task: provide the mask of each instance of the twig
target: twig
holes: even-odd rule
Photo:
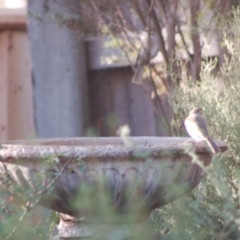
[[[96,20],[97,22],[97,18],[88,14],[85,12],[72,6],[68,4],[69,5],[61,3],[60,3],[56,0],[52,0],[53,2],[54,3],[62,7],[67,9],[72,10],[86,16],[87,17],[93,19],[91,20]]]
[[[143,26],[146,26],[146,21],[144,15],[143,15],[140,7],[139,6],[139,0],[137,3],[136,0],[133,0],[132,3],[137,14],[140,19],[141,23],[142,21]]]
[[[115,7],[119,16],[119,17],[121,20],[123,24],[123,26],[125,26],[129,29],[133,28],[132,24],[129,23],[133,23],[131,22],[126,20],[126,17],[125,19],[124,14],[121,8],[118,3],[119,2],[114,0],[115,4]]]
[[[118,27],[121,31],[121,33],[126,42],[128,42],[130,46],[134,51],[138,50],[135,45],[135,43],[128,35],[125,29],[125,25],[126,26],[128,30],[129,29],[129,25],[124,18],[124,14],[123,14],[121,9],[118,5],[116,1],[114,1],[116,5],[116,9],[118,14],[121,21],[120,23],[118,20],[119,19],[116,19]],[[134,34],[134,37],[136,37],[136,34]],[[131,64],[131,61],[130,62]]]
[[[72,154],[71,155],[68,160],[64,166],[58,174],[50,183],[45,186],[45,188],[38,192],[37,191],[37,195],[40,195],[41,196],[48,191],[51,186],[59,179],[61,175],[67,168],[74,158],[74,153]],[[40,200],[39,200],[36,205],[38,204]]]
[[[149,15],[150,13],[153,9],[154,4],[154,0],[153,0],[150,2],[149,11],[148,9]]]
[[[123,24],[117,20],[116,20],[118,24],[117,27],[118,25],[118,27],[121,31],[122,35],[126,42],[127,41],[129,44],[130,42],[130,46],[135,50],[136,50],[136,48],[134,44],[131,39],[130,39],[123,26]],[[129,56],[123,48],[121,44],[118,40],[118,39],[115,35],[111,29],[110,30],[111,34],[115,39],[116,40],[118,45],[121,49],[131,65],[132,67],[132,62],[130,58],[129,57]],[[90,0],[91,3],[93,8],[97,13],[99,17],[104,22],[103,17],[99,11],[95,3],[93,2],[95,1]],[[118,14],[120,14],[119,11]],[[121,17],[120,18],[121,20]]]
[[[157,17],[155,12],[153,8],[152,10],[149,14],[152,19],[153,19],[154,23],[154,25],[158,34],[160,43],[160,49],[163,55],[165,61],[168,66],[169,61],[167,53],[165,46],[165,44],[161,29],[159,25]],[[147,0],[148,5],[150,8],[151,4],[151,3]]]
[[[160,0],[155,0],[155,3],[161,15],[165,26],[167,25],[167,19],[166,14],[163,8],[162,1]]]
[[[168,120],[166,113],[162,104],[162,101],[159,96],[157,92],[157,88],[154,81],[152,77],[152,70],[149,64],[150,76],[151,84],[153,88],[154,93],[156,97],[157,101],[162,113],[168,128],[168,129],[171,136],[171,126]]]
[[[180,34],[181,39],[183,43],[184,48],[187,53],[189,57],[190,61],[193,61],[193,58],[191,54],[188,49],[188,45],[187,44],[181,28],[179,18],[177,22],[178,24],[177,25],[179,34]]]
[[[131,48],[136,51],[137,50],[138,50],[135,45],[135,44],[128,35],[125,29],[121,24],[122,23],[118,23],[118,27],[121,31],[121,34],[126,42],[128,42]],[[111,32],[114,37],[115,35]],[[117,20],[116,20],[117,22],[119,21]]]
[[[166,65],[169,66],[169,57],[167,53],[166,46],[165,48],[165,43],[160,26],[159,25],[158,19],[156,13],[154,9],[152,9],[151,13],[150,11],[150,16],[152,17],[154,24],[155,27],[158,34],[159,41],[160,45],[160,51],[162,52]],[[171,78],[169,74],[168,75],[168,85],[167,90],[170,91],[173,87],[173,83]],[[151,6],[150,0],[147,0],[148,6]]]
[[[158,70],[157,70],[155,66],[151,66],[153,71],[155,72],[153,73],[156,73],[161,80],[165,88],[168,89],[168,86],[166,82],[161,76],[161,75]]]

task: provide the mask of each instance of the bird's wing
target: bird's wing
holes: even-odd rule
[[[207,123],[205,119],[202,115],[198,114],[194,114],[196,115],[190,116],[189,121],[190,121],[196,124],[196,127],[199,129],[203,136],[207,138],[209,135],[207,127]]]

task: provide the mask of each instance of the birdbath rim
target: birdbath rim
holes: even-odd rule
[[[2,161],[5,161],[17,159],[40,159],[51,156],[61,156],[61,161],[65,160],[71,156],[74,151],[74,157],[81,158],[96,158],[100,159],[117,158],[127,158],[131,157],[136,158],[146,157],[147,154],[152,157],[175,155],[183,154],[188,149],[198,154],[209,152],[209,150],[205,142],[196,143],[188,142],[189,138],[185,137],[149,137],[144,136],[140,137],[128,137],[124,138],[118,137],[88,137],[66,138],[49,138],[43,139],[21,140],[17,140],[2,142],[0,146],[0,157]],[[223,152],[227,150],[227,145],[222,141],[217,140],[216,143],[221,150]]]

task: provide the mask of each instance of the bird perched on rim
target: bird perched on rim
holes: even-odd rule
[[[203,110],[200,108],[194,108],[194,109],[190,111],[188,117],[185,119],[184,124],[189,135],[196,141],[206,141],[212,152],[213,153],[215,154],[221,152],[221,151],[214,141],[213,141],[208,132],[206,119],[204,117],[202,114]]]
[[[157,33],[153,30],[147,30],[149,31],[144,31],[142,38],[140,36],[141,48],[141,49],[138,55],[136,63],[137,63],[137,68],[132,79],[132,82],[136,84],[142,84],[142,80],[143,76],[144,66],[148,64],[150,60],[154,58],[157,54],[159,52],[160,46],[159,39]]]

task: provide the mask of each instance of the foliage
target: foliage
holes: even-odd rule
[[[20,169],[16,170],[16,173],[19,174],[20,178],[24,182],[23,186],[22,183],[18,184],[14,181],[10,171],[6,169],[4,170],[3,164],[1,164],[0,194],[1,198],[0,199],[0,239],[9,240],[21,239],[32,240],[30,239],[43,240],[48,239],[53,229],[52,223],[53,223],[52,219],[46,215],[46,219],[41,222],[36,223],[33,219],[36,218],[36,214],[39,214],[40,210],[36,209],[43,194],[51,191],[52,185],[48,184],[43,189],[43,184],[46,178],[46,173],[39,171],[39,173],[34,173],[31,178],[32,182],[31,183],[27,182],[26,178],[22,174]],[[54,159],[46,159],[45,164],[49,166],[54,164],[52,163],[56,161],[54,157]]]
[[[168,205],[154,214],[155,221],[158,221],[160,231],[167,230],[163,239],[225,239],[239,239],[240,232],[239,185],[240,145],[239,147],[240,131],[239,111],[240,107],[240,86],[239,77],[240,73],[239,56],[240,45],[239,41],[240,33],[239,29],[240,13],[240,9],[233,10],[233,16],[231,20],[231,28],[224,28],[224,43],[228,48],[231,53],[231,58],[227,59],[220,72],[215,76],[211,73],[217,63],[216,58],[206,62],[202,62],[201,77],[201,82],[193,82],[186,76],[170,95],[170,101],[173,107],[173,113],[172,130],[175,135],[182,135],[180,127],[181,123],[187,115],[189,110],[195,107],[202,107],[206,116],[211,134],[214,138],[224,140],[228,146],[228,151],[220,156],[213,157],[211,168],[206,172],[206,177],[193,192],[183,198]]]

